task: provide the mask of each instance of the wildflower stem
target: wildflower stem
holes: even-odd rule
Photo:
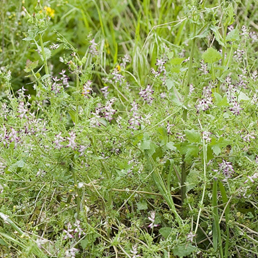
[[[48,75],[49,73],[47,62],[47,60],[44,47],[42,35],[40,33],[40,42],[42,54],[44,62],[45,74]]]
[[[216,252],[219,244],[219,249],[221,257],[223,257],[222,245],[221,241],[221,237],[219,221],[218,209],[217,190],[217,186],[218,184],[217,179],[214,178],[213,181],[212,201],[213,211],[213,247]]]
[[[77,218],[79,221],[80,213],[80,202],[79,191],[77,181],[77,176],[76,171],[73,166],[74,164],[74,155],[73,155],[71,164],[69,165],[70,171],[72,171],[73,176],[74,184],[76,191],[76,196],[77,212]]]
[[[40,87],[42,88],[43,85],[42,84],[34,72],[32,68],[31,71],[35,79]]]
[[[152,175],[154,182],[155,182],[157,187],[165,200],[166,200],[168,205],[173,213],[177,222],[179,226],[182,226],[182,220],[178,213],[177,213],[173,199],[170,193],[169,189],[167,189],[161,176],[159,172],[155,166],[155,162],[153,160],[145,150],[145,156],[147,161],[146,168],[149,172],[152,171],[153,171]]]
[[[228,256],[229,237],[229,212],[230,214],[229,203],[231,198],[228,200],[226,193],[225,187],[221,181],[219,181],[219,186],[223,202],[227,206],[224,209],[225,213],[226,225],[226,241],[224,249],[224,258],[227,258]],[[221,217],[222,219],[222,216]],[[220,220],[221,222],[221,219]]]
[[[76,102],[76,110],[75,123],[77,124],[78,123],[79,115],[79,104],[77,100]],[[76,75],[76,87],[79,92],[80,81],[79,80],[79,76],[77,72]]]
[[[183,204],[186,197],[186,187],[185,183],[186,179],[186,168],[185,155],[182,155],[182,159],[181,172],[181,193],[182,209],[183,212]]]
[[[192,67],[193,59],[195,48],[195,37],[192,41],[192,44],[190,57],[188,69],[188,73],[187,82],[186,82],[184,91],[185,93],[185,102],[183,112],[183,119],[186,123],[187,119],[187,113],[188,113],[186,108],[188,104],[189,88],[190,82],[192,78]],[[186,196],[186,188],[185,184],[186,178],[186,170],[185,155],[182,155],[181,177],[181,190],[182,208],[183,206],[184,200]],[[193,35],[197,34],[196,33],[196,23],[194,23],[193,26]],[[183,212],[183,207],[182,209],[182,214]],[[194,20],[194,15],[193,18]]]
[[[106,167],[102,161],[100,160],[101,165],[106,174],[107,178],[110,179],[110,175],[109,172],[108,172]],[[97,151],[94,138],[89,138],[93,146],[94,150],[94,153],[97,157]]]
[[[201,214],[203,208],[202,208],[204,200],[206,188],[207,178],[206,172],[207,154],[207,144],[205,142],[204,136],[202,140],[203,146],[203,176],[204,180],[203,185],[203,190],[201,200],[199,205],[200,207],[197,218],[196,226],[195,230],[195,234],[196,234],[199,226],[199,222]],[[202,131],[203,131],[201,123],[199,119],[198,118],[200,126]]]

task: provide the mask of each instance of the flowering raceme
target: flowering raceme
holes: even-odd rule
[[[222,163],[219,164],[219,168],[221,172],[222,171],[226,178],[230,178],[235,171],[234,170],[231,162],[227,162],[224,160],[223,159]]]
[[[152,104],[153,100],[153,97],[152,96],[154,92],[151,87],[150,85],[147,85],[146,89],[140,91],[139,95],[149,104]]]

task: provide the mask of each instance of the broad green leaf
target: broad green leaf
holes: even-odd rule
[[[215,155],[219,155],[221,152],[221,148],[217,145],[211,147]]]
[[[174,73],[180,73],[180,70],[182,73],[182,70],[180,69],[183,69],[179,67],[181,66],[175,66],[171,68],[171,72]]]
[[[37,32],[33,30],[30,29],[28,32],[28,37],[27,37],[22,40],[26,41],[30,41],[34,40],[37,34]]]
[[[16,162],[17,167],[22,168],[24,165],[25,164],[23,160],[18,160],[20,161]]]
[[[118,174],[119,178],[126,176],[128,172],[128,170],[122,169],[120,170],[116,170],[117,174]]]
[[[213,94],[215,98],[215,104],[216,104],[222,100],[222,96],[218,93],[214,92]]]
[[[224,96],[222,100],[218,103],[217,102],[217,106],[222,107],[229,106],[229,104],[226,96]]]
[[[51,50],[48,48],[44,48],[45,54],[47,61],[51,56]]]
[[[178,92],[175,86],[172,87],[171,96],[170,94],[173,103],[178,106],[182,107],[183,105],[183,99],[182,95]]]
[[[231,41],[231,42],[240,40],[239,39],[239,31],[236,27],[236,29],[234,29],[228,33],[228,35],[226,37],[226,41]]]
[[[137,202],[137,209],[140,210],[147,210],[148,208],[147,202],[144,200]]]
[[[200,142],[201,138],[199,132],[198,132],[193,129],[189,130],[185,130],[186,138],[187,138],[189,142]]]
[[[182,63],[185,59],[186,58],[174,58],[169,62],[173,65],[178,65]]]
[[[196,250],[196,247],[192,246],[192,245],[188,243],[186,244],[181,244],[176,246],[173,250],[173,254],[178,256],[180,257],[184,257],[188,255],[189,255]]]
[[[159,231],[159,232],[166,240],[168,238],[171,233],[173,229],[169,227],[162,227]]]
[[[220,31],[220,28],[216,26],[212,26],[211,29],[214,33],[216,39],[221,46],[225,46],[225,44],[224,40],[221,35],[219,29]]]
[[[188,145],[186,153],[185,160],[190,162],[192,161],[192,157],[197,157],[199,154],[199,147],[195,145]]]
[[[213,151],[210,146],[207,146],[207,162],[214,158]]]
[[[228,145],[233,144],[230,141],[222,137],[218,138],[220,139],[218,140],[214,137],[212,137],[211,143],[209,145],[212,147],[216,145],[221,148],[223,148],[227,146]],[[228,132],[229,132],[232,130],[229,128],[224,129]]]
[[[174,143],[172,142],[168,142],[166,145],[167,148],[173,151],[176,151],[177,149],[174,145]]]
[[[165,153],[164,155],[163,149],[159,146],[156,146],[156,144],[154,145],[155,144],[151,144],[151,147],[153,147],[155,152],[153,154],[149,153],[150,154],[151,154],[153,159],[156,160],[157,158],[161,158],[164,157]]]
[[[250,99],[246,94],[240,91],[238,91],[238,98],[237,96],[238,101],[245,100],[245,101],[249,101]]]
[[[167,79],[166,82],[167,89],[170,90],[174,85],[174,81],[170,79]]]
[[[218,93],[214,92],[213,94],[215,98],[215,104],[220,107],[221,105],[221,107],[223,106],[227,106],[229,105],[227,99],[227,98],[225,95],[222,99],[222,96]]]
[[[28,59],[26,62],[26,65],[24,70],[25,72],[29,72],[34,69],[38,66],[38,60],[34,62],[33,62]]]
[[[146,153],[151,156],[155,153],[155,150],[157,146],[150,138],[148,134],[149,133],[144,133],[143,140],[142,138],[141,147],[140,145],[141,150],[146,151],[147,151]]]
[[[99,121],[102,125],[107,126],[107,120],[103,118],[100,118]],[[77,120],[77,117],[76,118]]]
[[[221,54],[216,50],[213,48],[209,48],[203,53],[202,57],[206,63],[210,63],[210,64],[214,63],[218,61],[222,58]]]
[[[168,58],[171,59],[173,58],[174,54],[174,52],[170,52],[168,53],[167,54]]]
[[[151,142],[150,145],[150,149],[147,150],[148,155],[155,157],[154,156],[153,154],[155,153],[158,146],[153,142]],[[157,151],[157,156],[159,156],[159,154]]]
[[[181,143],[178,143],[174,145],[180,153],[182,155],[186,154],[188,147],[189,143],[185,142]]]
[[[17,168],[22,168],[25,164],[23,160],[20,160],[10,166],[7,171],[10,172],[16,172]]]
[[[165,145],[166,144],[168,139],[167,135],[167,131],[165,127],[160,127],[156,130],[158,131],[158,136],[160,140],[162,145]]]
[[[51,50],[49,48],[45,48],[44,46],[45,57],[47,61],[51,56]],[[41,55],[42,62],[43,60],[44,62],[42,52],[42,48],[41,47],[37,45],[37,47]]]
[[[71,109],[69,112],[68,112],[73,122],[76,123],[76,118],[77,120],[76,115],[76,111],[75,111]]]
[[[228,119],[230,116],[231,115],[227,112],[226,112],[223,114],[223,118]]]
[[[84,238],[84,239],[80,241],[80,244],[83,249],[87,249],[85,248],[89,245],[87,244],[90,244],[90,241],[86,238]]]
[[[187,176],[186,181],[186,192],[188,192],[196,186],[199,182],[199,171],[192,169],[194,170],[191,170]]]
[[[227,26],[233,24],[235,20],[234,18],[236,11],[235,11],[233,6],[231,2],[225,10],[224,9],[225,13],[226,18],[227,17],[223,23],[224,26]],[[242,3],[242,1],[238,0],[234,1],[237,3]]]
[[[0,246],[3,245],[1,246],[5,245],[3,246],[8,246],[8,243],[1,239],[0,240]]]
[[[96,233],[92,232],[87,232],[87,236],[82,240],[80,242],[81,247],[85,250],[85,249],[89,248],[89,245],[90,247],[92,243],[94,243],[98,236]]]
[[[147,150],[151,148],[151,140],[143,140],[142,144],[141,145],[141,149],[143,150]]]

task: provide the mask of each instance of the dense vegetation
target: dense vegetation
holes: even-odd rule
[[[173,257],[258,257],[257,191],[258,173],[258,160],[257,135],[258,117],[257,54],[258,40],[257,36],[258,4],[254,1],[200,0],[120,0],[77,0],[27,1],[3,0],[1,8],[0,69],[0,95],[1,101],[0,124],[0,257],[156,257],[168,258]]]

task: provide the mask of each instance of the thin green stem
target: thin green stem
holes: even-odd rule
[[[207,180],[207,173],[206,169],[207,163],[207,144],[205,142],[204,138],[202,139],[203,147],[203,180],[204,180],[203,184],[203,188],[201,200],[199,204],[200,209],[199,210],[197,218],[196,226],[195,230],[195,234],[196,234],[199,226],[199,222],[201,214],[203,208],[203,204],[205,195]],[[203,129],[200,120],[198,119],[200,126],[200,127],[203,132]]]
[[[186,184],[185,186],[186,178],[186,168],[185,155],[182,155],[182,159],[181,172],[181,198],[182,204],[183,204],[186,197]],[[182,206],[183,208],[183,205]]]
[[[146,165],[146,169],[148,172],[153,171],[152,176],[154,181],[156,185],[163,197],[166,201],[171,210],[174,215],[177,222],[179,226],[182,226],[182,220],[178,213],[177,213],[173,199],[169,190],[170,189],[167,189],[165,184],[160,174],[155,165],[155,163],[153,160],[145,150],[145,156],[147,161]]]
[[[215,251],[217,251],[219,247],[220,257],[223,258],[222,242],[221,235],[219,219],[218,210],[218,202],[217,197],[218,193],[217,192],[217,188],[218,184],[217,179],[214,179],[213,182],[212,200],[213,212],[213,247]]]
[[[195,49],[195,36],[192,42],[192,44],[190,58],[189,62],[188,71],[187,81],[186,81],[184,90],[185,94],[185,101],[183,111],[183,119],[186,123],[187,119],[187,113],[188,113],[186,108],[184,108],[188,106],[188,104],[189,86],[193,76],[192,74],[192,70],[193,58]],[[186,179],[186,170],[185,155],[182,156],[181,176],[181,189],[182,207],[186,196],[186,187],[185,183]],[[196,23],[194,23],[193,26],[193,36],[194,34],[194,37],[196,33]],[[183,207],[182,209],[182,215],[183,213]]]
[[[102,161],[101,159],[100,161],[101,165],[108,179],[112,178],[111,177],[105,165]],[[97,158],[97,150],[95,142],[95,139],[92,137],[89,138],[93,147],[94,151],[94,153],[96,156]]]
[[[224,251],[224,258],[227,258],[228,256],[229,238],[229,215],[230,211],[229,207],[230,199],[228,200],[226,193],[225,187],[221,181],[219,181],[219,186],[223,202],[226,205],[224,211],[225,209],[226,226],[226,241]],[[221,222],[221,219],[220,220]]]
[[[77,219],[79,219],[80,215],[80,198],[78,186],[77,181],[77,174],[75,169],[74,168],[74,155],[73,155],[71,164],[69,166],[71,173],[72,171],[73,176],[74,186],[76,190],[76,196],[77,212]]]
[[[49,75],[48,65],[47,64],[47,60],[44,47],[42,35],[40,33],[40,40],[41,50],[44,62],[45,74],[48,75]]]

